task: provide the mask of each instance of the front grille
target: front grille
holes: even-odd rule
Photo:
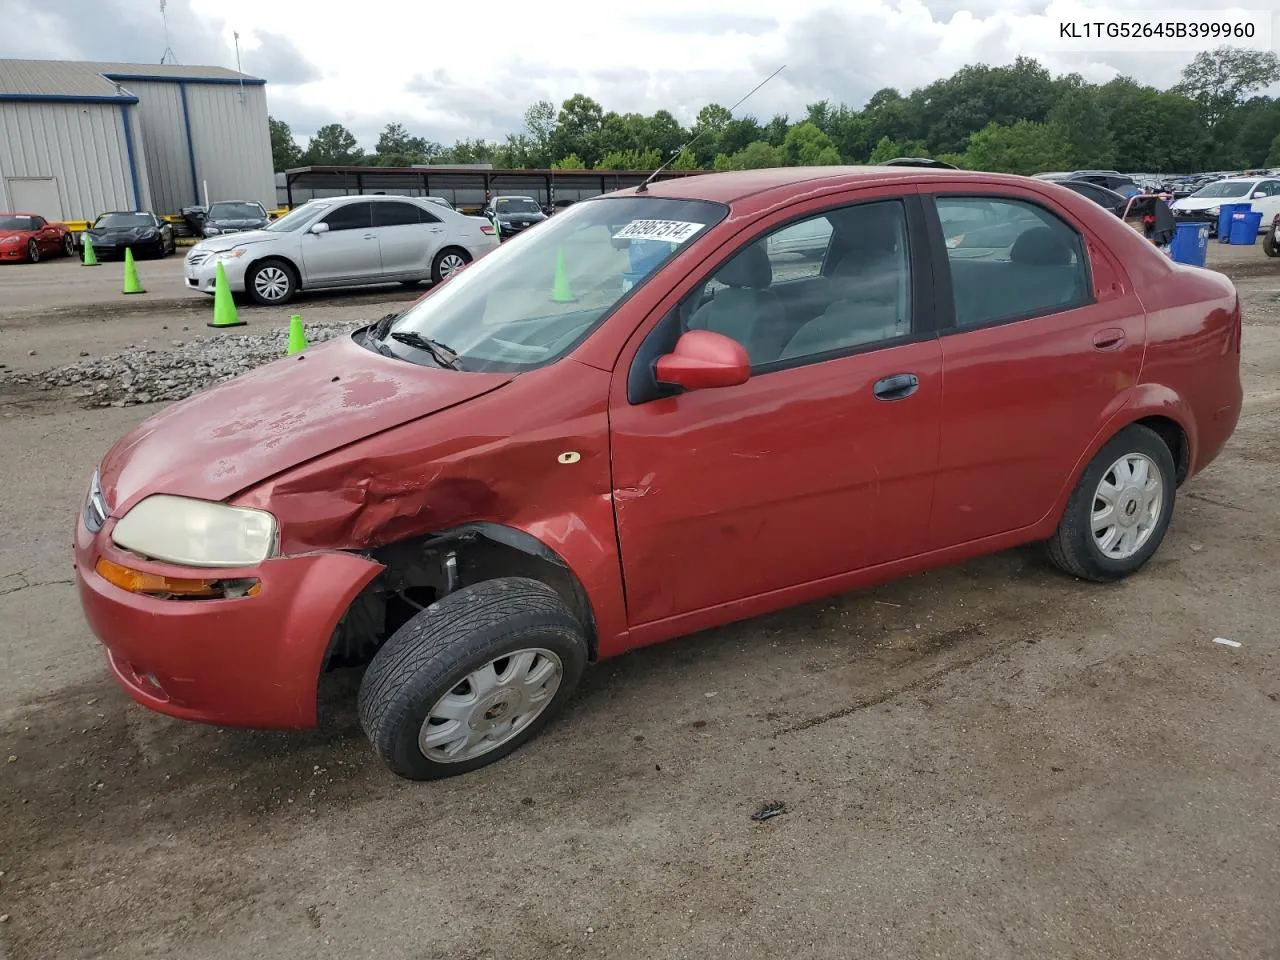
[[[90,487],[83,510],[84,523],[89,531],[96,534],[102,527],[110,512],[101,489],[99,473],[95,471],[91,481]]]
[[[209,253],[201,251],[194,251],[187,256],[186,261],[188,265],[196,266],[207,260],[210,255]]]

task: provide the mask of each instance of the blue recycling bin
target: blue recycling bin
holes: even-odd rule
[[[1217,238],[1220,243],[1229,243],[1231,222],[1235,213],[1252,211],[1252,203],[1229,203],[1220,205],[1217,226]]]
[[[1230,228],[1229,242],[1234,245],[1255,245],[1257,241],[1263,215],[1262,212],[1238,212],[1233,215]]]
[[[1176,224],[1174,236],[1170,245],[1170,256],[1175,262],[1201,267],[1206,265],[1209,234],[1209,224],[1205,222],[1185,221]]]

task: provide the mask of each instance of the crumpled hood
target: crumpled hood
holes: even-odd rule
[[[374,434],[478,397],[510,381],[514,374],[469,373],[419,365],[380,355],[357,344],[351,337],[340,337],[288,358],[275,361],[174,404],[141,423],[108,452],[99,471],[103,493],[116,518],[145,496],[160,493],[221,501],[290,468]]]

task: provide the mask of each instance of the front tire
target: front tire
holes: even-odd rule
[[[287,303],[295,297],[298,289],[297,274],[289,264],[280,259],[269,259],[253,265],[245,275],[245,287],[248,294],[255,303],[265,306],[275,306]]]
[[[1277,244],[1275,236],[1275,225],[1269,227],[1264,237],[1262,244],[1263,250],[1266,256],[1274,258],[1280,256],[1280,248]]]
[[[471,257],[466,251],[456,247],[450,247],[439,252],[433,261],[431,271],[431,280],[435,285],[442,282],[461,270],[471,261]]]
[[[393,773],[410,780],[433,780],[467,773],[501,759],[538,734],[571,695],[587,663],[588,651],[584,628],[555,591],[540,582],[523,578],[502,578],[463,587],[420,612],[393,634],[376,654],[363,679],[357,700],[360,722],[376,752]]]
[[[1132,574],[1146,564],[1160,546],[1171,520],[1176,497],[1176,469],[1171,451],[1158,434],[1144,426],[1132,425],[1121,431],[1105,445],[1088,465],[1069,501],[1056,532],[1047,544],[1050,562],[1068,574],[1094,582],[1115,582]]]
[[[39,244],[34,239],[29,241],[27,251],[29,261],[34,264],[39,262],[41,258],[41,254]]]

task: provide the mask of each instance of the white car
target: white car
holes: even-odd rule
[[[1170,206],[1178,219],[1208,219],[1214,222],[1212,227],[1216,232],[1216,219],[1223,204],[1234,203],[1250,203],[1253,211],[1263,214],[1258,232],[1265,232],[1280,209],[1280,178],[1266,177],[1233,177],[1211,183],[1190,196],[1177,200]]]
[[[217,265],[222,265],[231,292],[245,292],[258,304],[277,305],[290,301],[298,291],[397,282],[413,285],[427,279],[437,283],[499,246],[493,225],[483,218],[469,216],[422,198],[378,195],[315,199],[306,202],[263,229],[203,240],[190,250],[185,261],[185,283],[189,289],[214,294]]]

